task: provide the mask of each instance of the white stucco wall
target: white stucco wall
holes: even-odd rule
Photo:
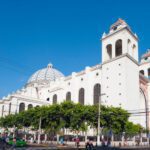
[[[106,93],[106,96],[101,98],[105,101],[107,105],[119,106],[121,106],[125,109],[130,110],[128,109],[133,109],[137,106],[135,106],[136,100],[140,99],[139,98],[139,80],[138,69],[138,65],[129,58],[127,56],[119,57],[121,58],[117,58],[114,60],[103,64],[102,67],[103,79],[102,77],[103,88],[103,92]]]
[[[140,68],[139,66],[139,71],[143,70],[144,72],[144,77],[145,75],[148,79],[148,70],[150,67],[150,62],[146,62],[148,63],[141,63]]]

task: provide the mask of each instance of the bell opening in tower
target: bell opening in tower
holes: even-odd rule
[[[116,41],[115,49],[116,57],[122,55],[122,40],[120,39]]]

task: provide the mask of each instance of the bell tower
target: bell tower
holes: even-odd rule
[[[122,55],[124,54],[128,54],[129,55],[134,59],[137,61],[138,61],[138,39],[137,35],[132,32],[129,26],[124,20],[120,19],[118,19],[117,22],[116,22],[110,26],[109,32],[108,34],[104,33],[102,37],[102,62],[104,62],[112,59]]]
[[[139,97],[139,74],[138,53],[138,39],[136,35],[132,32],[130,28],[124,20],[120,19],[117,19],[119,20],[112,25],[111,26],[108,34],[103,33],[102,40],[102,92],[106,94],[106,96],[101,98],[106,104],[106,105],[110,106],[112,105],[118,107],[122,106],[121,107],[127,110],[133,110],[137,109],[137,104]]]

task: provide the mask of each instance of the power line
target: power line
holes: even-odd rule
[[[12,71],[16,71],[23,74],[28,75],[32,73],[30,72],[34,72],[32,71],[34,70],[29,67],[25,65],[21,65],[20,63],[13,61],[7,58],[1,57],[0,58],[0,63],[3,64],[8,65],[6,67],[12,70]]]

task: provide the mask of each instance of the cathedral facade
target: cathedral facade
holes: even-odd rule
[[[35,107],[45,105],[50,105],[56,103],[60,103],[66,100],[71,101],[85,105],[93,105],[99,103],[100,100],[103,105],[121,107],[124,109],[128,110],[131,114],[130,120],[141,125],[146,128],[150,128],[149,114],[150,92],[150,79],[149,81],[150,73],[150,51],[143,55],[141,61],[138,60],[138,39],[137,35],[133,33],[131,29],[125,21],[119,18],[110,28],[108,33],[104,33],[101,38],[102,46],[102,63],[91,67],[85,67],[85,69],[80,72],[72,72],[72,74],[68,76],[64,76],[61,72],[55,69],[52,64],[48,64],[46,68],[41,69],[34,73],[29,79],[27,83],[22,89],[15,92],[7,96],[2,98],[0,102],[0,118],[10,114],[14,114]],[[138,111],[139,115],[132,115],[137,113]]]

